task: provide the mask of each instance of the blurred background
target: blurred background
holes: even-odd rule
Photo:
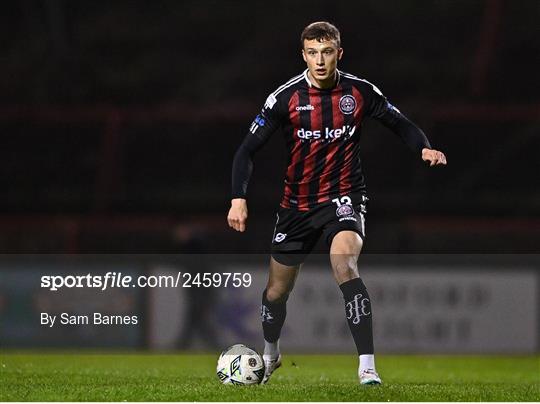
[[[266,252],[282,187],[286,155],[280,133],[257,155],[249,194],[251,213],[248,236],[233,233],[226,225],[225,217],[229,206],[231,162],[235,151],[268,94],[305,67],[299,53],[299,36],[304,26],[315,20],[329,19],[341,29],[345,53],[341,68],[374,82],[394,104],[426,131],[433,145],[447,153],[449,166],[441,170],[428,170],[393,134],[375,122],[368,122],[363,132],[362,155],[371,202],[368,217],[369,237],[364,252],[538,252],[540,233],[540,100],[538,96],[540,60],[538,23],[540,4],[537,0],[418,1],[294,2],[177,1],[126,1],[104,2],[52,0],[26,0],[5,3],[1,14],[2,50],[0,69],[0,128],[3,140],[1,151],[0,250],[4,252],[176,252],[177,241],[194,233],[209,238],[213,252]]]
[[[230,174],[233,155],[270,91],[304,69],[298,38],[305,25],[316,20],[328,20],[340,27],[345,54],[339,68],[374,82],[394,105],[425,130],[433,146],[447,154],[449,165],[442,169],[427,169],[397,137],[376,122],[365,122],[361,152],[369,193],[366,254],[527,254],[531,259],[510,260],[495,269],[497,255],[473,263],[466,257],[440,273],[466,274],[470,268],[494,270],[479,278],[493,279],[525,269],[524,285],[533,285],[527,294],[517,286],[501,305],[519,310],[526,306],[527,315],[538,315],[538,261],[532,258],[540,246],[540,98],[538,94],[540,65],[539,4],[538,0],[406,1],[225,1],[113,1],[24,0],[3,3],[0,18],[0,129],[3,141],[0,150],[0,251],[3,255],[0,312],[3,319],[32,318],[16,312],[6,291],[29,282],[28,297],[39,278],[20,274],[39,265],[41,257],[23,265],[12,254],[219,254],[263,254],[254,270],[264,269],[277,208],[281,195],[286,156],[282,137],[278,132],[257,155],[249,192],[250,215],[247,234],[230,231],[225,220],[230,201]],[[531,342],[524,351],[538,350],[537,323],[522,318]],[[141,291],[129,308],[148,313],[148,296]],[[156,265],[128,259],[128,267],[137,273],[156,269]],[[18,330],[7,345],[16,345],[25,332],[42,337],[39,326],[33,332]],[[132,339],[134,346],[148,346],[148,329]],[[401,257],[397,255],[388,264],[399,276]],[[431,260],[412,267],[412,271],[431,270]],[[423,345],[421,332],[413,346]],[[222,270],[214,259],[212,271]],[[372,259],[368,265],[377,266],[380,260]],[[490,288],[489,297],[499,293]],[[490,313],[496,318],[496,304]]]

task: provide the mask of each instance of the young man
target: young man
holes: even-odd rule
[[[359,276],[357,262],[365,236],[366,192],[359,154],[359,143],[361,126],[365,115],[374,118],[400,136],[416,155],[433,166],[446,164],[445,154],[432,149],[424,133],[389,103],[377,88],[367,81],[338,70],[336,65],[343,55],[338,28],[327,22],[316,22],[307,26],[301,34],[302,53],[307,69],[278,88],[269,95],[260,114],[255,118],[246,137],[236,153],[233,164],[232,201],[228,217],[228,224],[237,231],[245,231],[248,214],[246,195],[252,168],[252,156],[278,128],[284,132],[288,153],[288,165],[285,177],[284,193],[278,212],[272,244],[269,277],[262,299],[261,317],[265,344],[263,357],[266,367],[263,384],[281,364],[279,338],[286,314],[286,302],[295,282],[299,269],[319,238],[323,235],[330,248],[330,259],[334,276],[343,294],[346,316],[359,356],[359,379],[361,384],[381,384],[374,362],[371,304],[366,288]]]

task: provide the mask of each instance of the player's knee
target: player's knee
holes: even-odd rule
[[[281,303],[287,301],[290,291],[286,287],[274,285],[275,286],[267,286],[266,293],[266,299],[271,303]]]
[[[356,263],[349,260],[341,260],[333,264],[333,269],[336,280],[340,283],[359,277],[358,270]]]

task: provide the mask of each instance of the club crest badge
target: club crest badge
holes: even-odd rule
[[[340,98],[339,103],[339,108],[342,113],[347,115],[351,114],[356,110],[356,106],[357,106],[355,98],[351,95],[345,95]]]
[[[351,205],[346,204],[342,204],[344,205],[339,206],[336,211],[336,215],[339,217],[349,217],[354,215],[354,210]]]

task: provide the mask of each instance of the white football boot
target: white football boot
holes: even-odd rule
[[[359,378],[361,386],[362,385],[378,385],[382,384],[382,382],[379,376],[375,370],[373,369],[365,369],[359,373]]]
[[[282,357],[280,353],[277,358],[272,359],[269,355],[263,355],[263,359],[265,367],[265,371],[264,376],[262,382],[262,384],[266,384],[274,371],[281,366],[281,361]]]

